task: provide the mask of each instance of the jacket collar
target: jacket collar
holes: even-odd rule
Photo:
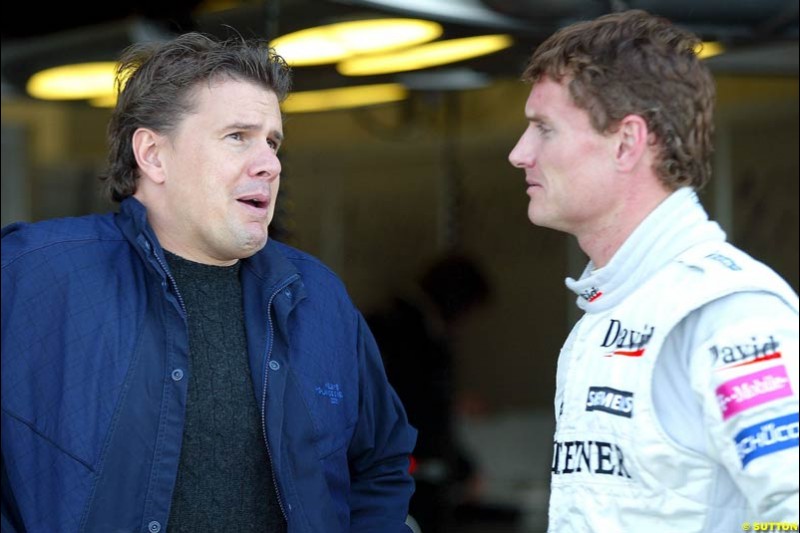
[[[154,231],[147,221],[147,212],[145,206],[137,199],[131,196],[123,200],[120,205],[120,210],[115,217],[116,223],[123,234],[140,256],[144,263],[151,266],[162,276],[168,275],[161,265],[166,265],[166,260],[162,249]]]
[[[282,285],[292,283],[292,277],[299,280],[300,274],[296,267],[285,255],[287,247],[270,238],[264,248],[252,256],[242,260],[243,271],[256,276],[263,287],[267,287],[272,291]],[[123,233],[147,263],[151,262],[151,254],[155,253],[166,266],[164,253],[152,227],[148,224],[146,207],[137,199],[131,195],[120,203],[120,211],[117,216],[117,223]],[[304,296],[303,293],[296,296]]]
[[[258,252],[252,256],[242,260],[243,268],[248,270],[252,274],[259,278],[264,286],[272,289],[287,283],[290,279],[295,278],[299,279],[300,273],[294,264],[284,254],[286,247],[273,239],[269,238],[266,245]]]

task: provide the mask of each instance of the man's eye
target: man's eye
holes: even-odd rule
[[[236,132],[228,134],[228,137],[234,140],[239,141],[243,140],[243,137],[241,132]]]

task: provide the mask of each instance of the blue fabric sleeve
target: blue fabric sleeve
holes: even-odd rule
[[[414,489],[414,482],[409,473],[409,456],[412,452],[416,441],[416,430],[409,424],[401,402],[387,380],[376,343],[362,316],[358,314],[358,342],[359,372],[359,417],[348,451],[351,476],[351,532],[409,532],[405,523],[410,499]]]

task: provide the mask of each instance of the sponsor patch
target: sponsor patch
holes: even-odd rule
[[[780,343],[774,339],[774,335],[769,335],[767,339],[751,337],[751,342],[742,344],[726,345],[715,345],[710,348],[714,363],[717,367],[717,370],[722,370],[756,364],[768,361],[773,361],[781,358],[781,354],[778,350]]]
[[[591,287],[590,289],[584,290],[581,294],[582,297],[589,302],[592,302],[596,300],[601,297],[603,293],[599,289],[595,287]]]
[[[736,378],[720,385],[716,390],[716,394],[722,413],[724,421],[736,414],[765,403],[792,395],[791,385],[785,367],[777,366]]]
[[[633,393],[608,387],[590,387],[588,392],[586,404],[586,411],[602,411],[614,415],[632,418],[634,404]]]
[[[619,356],[634,357],[641,357],[645,351],[645,347],[650,341],[654,332],[654,327],[646,324],[641,330],[637,330],[624,327],[620,321],[612,318],[601,346],[605,348],[612,348],[611,352],[606,354],[605,357]]]
[[[800,421],[798,413],[788,415],[771,419],[744,429],[734,437],[737,449],[743,468],[750,462],[756,458],[790,448],[799,446]]]
[[[612,443],[600,441],[555,441],[551,471],[555,475],[565,475],[584,472],[597,475],[617,476],[630,479],[632,478],[625,465],[623,450],[617,445]]]

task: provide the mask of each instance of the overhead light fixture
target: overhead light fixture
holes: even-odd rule
[[[721,54],[725,51],[724,46],[720,42],[712,41],[704,41],[696,46],[694,50],[699,59],[707,59],[714,56]]]
[[[36,73],[28,80],[26,88],[28,94],[36,98],[51,100],[68,100],[97,98],[115,94],[115,77],[117,64],[113,62],[93,62],[78,64],[66,65],[50,68]]]
[[[390,83],[340,88],[297,92],[291,93],[281,106],[285,113],[295,113],[343,109],[400,101],[407,97],[408,91],[402,84]]]
[[[285,113],[294,113],[351,108],[400,101],[407,97],[408,91],[402,84],[390,83],[331,89],[295,92],[291,93],[281,106]],[[113,108],[117,101],[117,94],[92,99],[88,102],[94,107],[105,108]]]
[[[117,100],[117,94],[116,93],[107,95],[90,99],[89,103],[92,107],[103,108],[112,108],[116,106]]]
[[[292,66],[307,66],[334,63],[358,54],[383,52],[427,42],[436,39],[442,34],[443,30],[440,24],[427,20],[395,18],[393,19],[376,19],[336,23],[302,30],[276,38],[269,44]]]
[[[397,80],[410,90],[425,91],[459,91],[483,88],[491,83],[491,76],[463,67],[451,68],[403,73],[398,76]]]
[[[385,74],[422,69],[460,61],[492,53],[509,47],[514,43],[509,35],[485,35],[479,36],[441,41],[418,46],[409,49],[398,51],[351,58],[338,63],[337,69],[342,75],[352,76]]]

